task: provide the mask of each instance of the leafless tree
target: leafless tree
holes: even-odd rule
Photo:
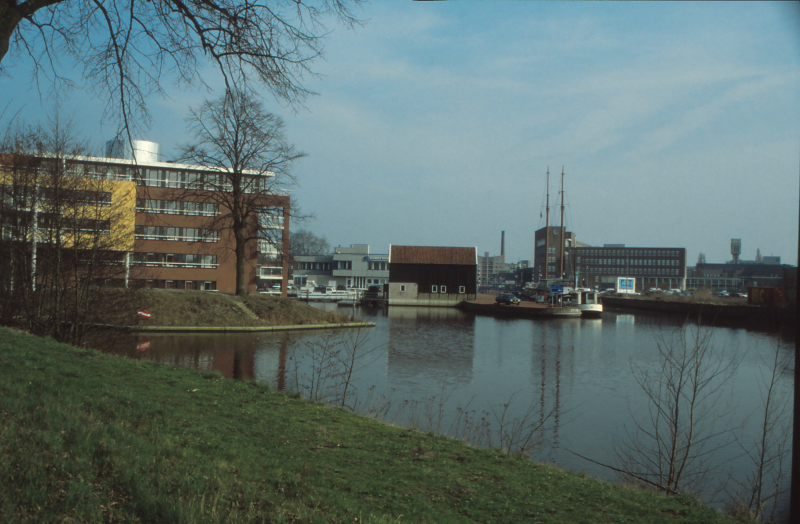
[[[202,72],[208,64],[221,73],[228,89],[248,90],[262,85],[277,97],[292,104],[300,104],[311,93],[303,84],[303,77],[314,74],[310,64],[322,54],[326,19],[333,19],[347,27],[359,23],[352,10],[362,0],[209,0],[205,1],[161,0],[138,2],[131,0],[90,0],[86,2],[69,2],[65,0],[0,1],[0,64],[6,68],[15,58],[26,56],[33,62],[37,82],[41,76],[54,78],[57,86],[71,81],[59,76],[59,64],[73,64],[101,99],[107,100],[106,115],[118,117],[126,128],[136,122],[148,125],[150,116],[145,100],[149,94],[164,95],[165,82],[187,85],[205,84]]]
[[[618,470],[629,480],[639,482],[670,494],[685,492],[699,494],[709,473],[714,467],[711,459],[714,453],[731,442],[733,434],[729,428],[720,427],[719,421],[729,412],[731,402],[727,399],[724,387],[737,368],[737,359],[713,342],[713,327],[703,327],[699,322],[695,325],[687,324],[673,332],[661,332],[655,335],[659,359],[648,365],[631,364],[633,374],[647,401],[647,411],[645,416],[634,420],[633,428],[627,431],[627,439],[618,445],[617,453],[621,466]]]
[[[359,409],[358,389],[355,384],[355,378],[359,371],[375,362],[378,357],[377,353],[384,345],[371,345],[367,327],[343,330],[327,330],[306,344],[302,355],[292,350],[290,374],[294,374],[292,390],[315,402],[324,402],[354,411]]]
[[[291,233],[290,240],[290,252],[292,258],[297,255],[324,255],[329,253],[330,247],[325,237],[319,237],[304,228]]]
[[[224,232],[233,235],[236,261],[236,295],[246,294],[246,265],[259,243],[270,248],[278,256],[285,257],[289,239],[283,226],[292,213],[287,190],[296,183],[290,169],[294,162],[305,155],[287,143],[283,132],[284,124],[281,118],[266,111],[261,103],[248,93],[237,91],[228,93],[218,100],[205,102],[198,110],[192,110],[189,120],[196,143],[182,147],[182,161],[203,166],[214,173],[189,182],[181,199],[216,204],[219,208],[219,214],[209,219],[205,227],[207,231]]]
[[[748,441],[737,437],[737,443],[752,465],[752,469],[743,480],[733,480],[733,488],[728,490],[731,498],[729,513],[746,515],[757,521],[772,521],[775,517],[778,498],[788,490],[789,460],[791,455],[792,419],[792,392],[790,383],[782,383],[781,378],[792,363],[794,353],[782,343],[777,335],[775,345],[769,359],[764,360],[760,375],[762,390],[763,411],[758,414],[759,430],[756,438]]]
[[[56,116],[47,128],[19,126],[6,134],[1,145],[0,186],[2,193],[0,255],[8,271],[0,278],[3,323],[20,325],[37,334],[76,344],[81,343],[88,331],[99,324],[119,323],[127,294],[124,290],[126,254],[133,248],[134,183],[110,180],[97,171],[87,173],[81,160],[85,145],[75,140],[70,123],[62,123]]]

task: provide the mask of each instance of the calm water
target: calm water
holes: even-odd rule
[[[382,410],[387,418],[402,425],[413,421],[427,429],[463,436],[466,418],[478,423],[482,417],[494,422],[507,404],[507,417],[542,423],[542,445],[533,453],[537,458],[612,481],[618,477],[612,471],[576,456],[573,452],[604,463],[618,465],[614,449],[624,443],[636,420],[646,420],[647,401],[632,372],[632,366],[648,366],[658,363],[657,337],[673,335],[681,325],[677,318],[606,311],[600,319],[531,320],[484,317],[447,308],[393,308],[359,312],[377,324],[375,328],[346,334],[346,341],[357,335],[368,338],[360,347],[348,404],[354,400],[364,409]],[[170,335],[139,336],[124,343],[117,351],[130,357],[204,370],[218,370],[229,378],[258,380],[280,390],[294,390],[325,379],[318,363],[326,345],[334,350],[353,346],[351,341],[333,348],[330,336],[320,331],[276,334]],[[734,363],[739,366],[710,408],[709,417],[720,417],[716,429],[737,428],[735,434],[741,443],[757,437],[759,415],[763,410],[765,367],[776,351],[793,353],[793,341],[769,332],[740,326],[716,326],[713,330],[713,345],[724,350],[723,364]],[[751,469],[735,442],[714,453],[711,462],[717,469],[712,483],[715,488],[726,478],[742,479]],[[782,373],[778,387],[783,405],[791,405],[792,374]],[[725,493],[706,496],[707,502],[722,508],[726,499]],[[712,441],[710,448],[730,440],[731,433]],[[335,383],[330,368],[324,386]],[[336,304],[317,307],[336,310]]]

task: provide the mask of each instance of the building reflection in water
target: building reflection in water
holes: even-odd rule
[[[141,334],[122,340],[109,352],[126,356],[130,358],[152,360],[163,364],[188,368],[204,371],[218,371],[226,378],[248,380],[254,379],[278,389],[283,390],[285,386],[285,372],[287,349],[290,342],[289,333],[255,335],[244,334]]]
[[[387,378],[392,385],[418,387],[421,391],[435,383],[448,390],[458,386],[469,384],[473,375],[475,328],[474,317],[454,308],[414,307],[392,307],[388,309]]]

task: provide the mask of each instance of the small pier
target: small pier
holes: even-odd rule
[[[467,301],[462,302],[459,306],[461,309],[481,314],[510,317],[535,318],[568,318],[572,317],[581,318],[581,310],[576,307],[550,307],[549,305],[530,301],[522,301],[517,305],[496,304],[494,295],[478,294],[475,300]]]

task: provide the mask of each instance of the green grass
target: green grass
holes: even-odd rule
[[[138,325],[167,326],[267,326],[339,323],[348,321],[346,316],[316,309],[301,301],[294,299],[255,294],[242,297],[219,293],[173,290],[155,290],[148,289],[140,291],[137,307],[152,312],[152,317],[148,320],[137,319]],[[257,316],[258,320],[251,319],[233,302],[242,302]]]
[[[219,374],[167,367],[147,361],[134,361],[83,350],[0,327],[0,522],[340,522],[344,523],[445,522],[725,523],[733,521],[687,497],[672,497],[603,482],[493,450],[473,448],[456,441],[396,427],[277,392],[253,382],[224,380]]]

